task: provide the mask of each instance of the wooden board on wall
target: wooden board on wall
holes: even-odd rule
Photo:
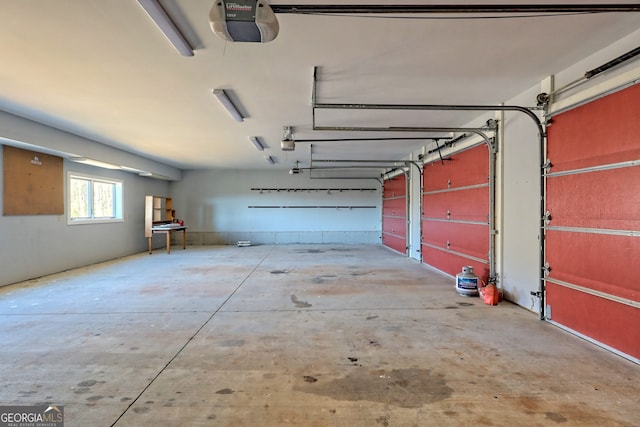
[[[63,159],[60,157],[17,148],[4,145],[3,150],[4,189],[3,194],[4,215],[64,215],[64,194]]]

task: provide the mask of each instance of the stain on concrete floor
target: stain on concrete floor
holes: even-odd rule
[[[311,279],[311,283],[318,284],[326,283],[327,281],[327,279],[334,279],[338,277],[339,276],[333,275],[320,275]]]
[[[222,341],[219,344],[220,347],[241,347],[245,345],[245,340],[243,339],[230,339]]]
[[[307,308],[312,307],[312,304],[309,303],[305,301],[300,300],[295,296],[297,295],[291,295],[291,300],[297,308]]]
[[[452,395],[453,389],[448,386],[443,376],[433,373],[429,370],[413,368],[405,369],[395,369],[389,372],[382,370],[370,370],[363,368],[354,371],[341,378],[326,380],[320,377],[314,383],[298,385],[295,390],[323,396],[342,401],[366,401],[375,402],[397,406],[403,408],[418,408],[430,403],[441,401],[448,398]]]
[[[301,249],[294,252],[299,253],[315,254],[327,252],[325,250],[317,249]]]

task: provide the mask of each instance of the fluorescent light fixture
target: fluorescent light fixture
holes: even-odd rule
[[[142,177],[146,177],[161,180],[163,180],[171,181],[175,179],[173,179],[167,176],[155,173],[147,172],[143,172],[138,174],[138,175]]]
[[[194,56],[193,49],[186,40],[182,33],[180,32],[164,9],[157,0],[138,0],[139,3],[163,33],[169,41],[182,56]]]
[[[256,148],[257,150],[262,151],[266,148],[265,147],[264,145],[258,137],[254,137],[253,136],[249,137],[249,139],[253,144]]]
[[[132,173],[137,173],[137,174],[146,172],[146,171],[139,169],[130,167],[123,165],[120,166],[121,170]]]
[[[122,165],[120,168],[124,171],[137,174],[138,176],[143,177],[158,177],[158,175],[148,171],[130,167]]]
[[[116,170],[120,170],[121,166],[110,163],[83,157],[70,157],[69,160],[75,162],[102,168]]]
[[[214,89],[213,92],[214,95],[234,119],[239,122],[243,122],[244,118],[230,99],[226,93],[224,89]]]
[[[272,165],[275,164],[275,159],[271,156],[265,156],[265,160],[270,164]]]

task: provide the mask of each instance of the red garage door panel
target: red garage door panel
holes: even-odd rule
[[[398,218],[399,217],[385,217],[384,219],[382,228],[384,232],[393,234],[397,236],[404,237],[406,236],[406,218],[402,217]]]
[[[423,262],[449,274],[454,275],[460,272],[463,266],[472,265],[477,275],[486,280],[489,273],[488,262],[489,240],[488,218],[489,214],[489,157],[486,145],[481,145],[453,155],[450,160],[424,165],[423,178],[422,251]]]
[[[488,264],[483,263],[443,251],[424,245],[422,247],[422,251],[424,258],[429,260],[429,264],[439,269],[440,270],[453,276],[461,272],[463,266],[472,266],[474,269],[474,273],[480,277],[486,282],[489,276],[489,268]]]
[[[555,279],[606,293],[623,298],[640,301],[640,283],[638,272],[632,260],[640,260],[640,238],[627,236],[567,232],[548,230],[547,237],[546,258],[551,269],[549,277]]]
[[[640,159],[640,143],[638,137],[640,133],[640,84],[639,84],[564,113],[554,117],[552,124],[548,129],[548,137],[550,142],[548,149],[548,156],[553,164],[552,172],[577,169],[604,164],[616,163],[634,159]],[[557,140],[558,144],[550,143]]]
[[[383,245],[398,252],[402,253],[406,253],[406,239],[403,237],[399,237],[389,234],[383,233],[382,239]]]
[[[432,218],[455,220],[484,222],[488,221],[489,202],[488,193],[488,187],[483,187],[466,190],[451,192],[438,193],[425,195],[424,200],[423,214],[426,219]],[[446,213],[450,213],[449,217]]]
[[[382,208],[382,241],[383,245],[402,253],[406,254],[407,246],[407,240],[406,236],[407,226],[407,210],[406,175],[400,175],[389,180],[384,181]]]
[[[572,175],[560,176],[548,180],[547,189],[547,209],[551,214],[551,220],[550,225],[608,229],[615,230],[640,230],[640,166],[623,168]]]
[[[634,163],[640,156],[640,85],[636,85],[554,117],[548,132],[547,150],[551,168],[546,177],[546,209],[551,215],[546,227],[545,260],[550,269],[546,282],[546,301],[549,312],[545,315],[552,320],[590,338],[634,357],[640,357],[640,281],[635,267],[640,257],[640,167]]]
[[[406,216],[406,207],[407,201],[405,197],[401,198],[387,199],[383,201],[383,215],[390,216]]]
[[[547,303],[552,306],[551,316],[553,320],[578,332],[636,358],[640,358],[640,311],[636,308],[564,287],[548,283],[546,291],[547,295]]]
[[[402,197],[406,197],[406,179],[404,175],[400,175],[384,182],[383,198]]]
[[[441,189],[464,187],[481,183],[487,183],[489,174],[488,169],[488,149],[486,145],[482,145],[452,156],[453,157],[443,162],[435,162],[424,166],[424,175],[429,178],[424,180],[424,191],[428,192]]]
[[[429,244],[446,249],[449,241],[449,249],[453,251],[460,252],[478,258],[487,259],[489,247],[488,232],[488,226],[482,226],[471,224],[459,224],[444,222],[439,222],[429,221],[424,224],[423,230],[424,234],[423,241]]]

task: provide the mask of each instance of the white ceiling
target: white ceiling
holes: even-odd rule
[[[282,152],[279,147],[284,125],[295,127],[295,139],[407,137],[407,133],[313,132],[311,98],[314,67],[318,67],[317,101],[326,103],[493,104],[503,102],[544,79],[640,28],[637,13],[619,13],[499,19],[444,19],[441,15],[381,16],[348,16],[277,14],[281,32],[273,42],[263,44],[226,42],[213,35],[207,19],[213,0],[162,0],[163,5],[194,48],[194,57],[179,56],[136,0],[0,0],[0,109],[160,161],[182,169],[217,168],[253,169],[288,168],[297,160],[308,164],[310,143],[298,143],[295,152]],[[469,113],[452,112],[326,111],[318,111],[317,124],[331,126],[460,126],[469,121]],[[313,146],[318,158],[369,158],[400,159],[425,142],[417,141],[319,142]],[[243,123],[234,122],[211,94],[214,87],[228,90],[248,117]],[[260,136],[269,148],[261,153],[248,141],[249,136]],[[341,2],[299,0],[295,4],[345,4]],[[273,155],[277,165],[269,166],[263,156]],[[439,3],[424,1],[402,1],[406,4]],[[482,0],[456,3],[483,4]],[[291,3],[271,0],[272,5]]]

